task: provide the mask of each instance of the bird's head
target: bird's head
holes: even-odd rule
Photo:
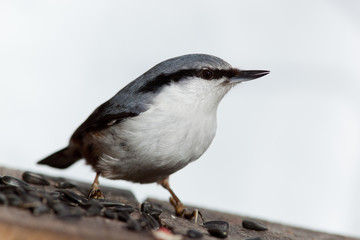
[[[177,83],[185,83],[197,87],[197,82],[201,82],[206,85],[221,88],[228,88],[242,82],[252,80],[266,75],[270,72],[266,70],[242,70],[232,67],[230,64],[219,58],[214,56],[203,54],[189,54],[163,61],[152,68],[143,75],[141,77],[145,80],[139,90],[142,92],[155,92],[159,91],[165,86]]]
[[[219,58],[214,56],[203,54],[189,54],[169,59],[158,64],[146,72],[131,84],[132,92],[136,92],[138,96],[141,95],[153,96],[150,98],[155,98],[158,96],[166,95],[167,101],[187,103],[192,104],[204,102],[210,107],[216,107],[225,94],[234,86],[242,82],[252,80],[263,76],[269,73],[269,71],[263,70],[244,70],[233,68],[230,64]]]

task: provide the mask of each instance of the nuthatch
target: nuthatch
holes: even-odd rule
[[[170,175],[196,160],[206,151],[215,136],[217,125],[217,109],[220,101],[231,88],[239,83],[261,77],[270,72],[263,70],[241,70],[233,67],[218,57],[202,54],[190,54],[166,60],[158,64],[130,83],[109,100],[98,107],[78,129],[73,134],[67,147],[38,162],[57,168],[66,168],[83,157],[95,171],[96,176],[89,194],[93,198],[104,198],[99,188],[99,175],[111,179],[121,179],[139,183],[148,183],[157,182],[169,191],[172,197],[171,202],[175,208],[176,214],[180,216],[194,216],[184,206],[169,186],[168,179]]]

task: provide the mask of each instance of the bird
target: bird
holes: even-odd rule
[[[266,75],[270,72],[266,70],[243,70],[233,67],[228,63],[218,57],[206,54],[187,54],[166,60],[156,65],[128,84],[107,101],[94,110],[90,115],[75,131],[71,137],[68,146],[54,153],[37,163],[61,169],[66,168],[82,158],[92,167],[96,174],[89,193],[89,198],[105,198],[99,187],[99,177],[117,180],[125,180],[137,183],[158,183],[171,193],[170,202],[173,206],[177,216],[189,218],[196,217],[197,212],[188,210],[173,191],[169,183],[169,176],[199,158],[207,150],[214,138],[217,127],[217,111],[219,103],[230,89],[240,83],[258,78]]]

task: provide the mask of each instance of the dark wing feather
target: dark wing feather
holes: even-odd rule
[[[143,112],[147,111],[152,100],[155,94],[151,92],[143,92],[139,91],[147,82],[152,80],[153,78],[157,76],[157,71],[153,72],[148,71],[148,72],[131,82],[116,94],[109,100],[98,107],[78,129],[76,130],[71,139],[77,141],[81,140],[84,135],[90,131],[97,131],[103,129],[108,126],[119,122],[129,117],[133,117],[138,115]]]
[[[82,123],[74,133],[70,139],[77,141],[81,140],[84,134],[88,133],[92,131],[98,131],[103,129],[111,125],[118,123],[123,120],[129,117],[139,116],[140,112],[135,110],[133,111],[118,104],[112,102],[112,99],[111,99],[98,107],[87,119],[86,121]]]

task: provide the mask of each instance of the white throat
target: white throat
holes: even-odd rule
[[[222,98],[232,86],[220,86],[220,81],[209,81],[193,79],[190,81],[185,80],[181,82],[172,84],[164,87],[158,95],[154,97],[149,109],[136,117],[129,118],[121,123],[120,129],[113,129],[116,135],[120,136],[120,141],[126,140],[126,151],[122,151],[118,148],[114,149],[107,154],[110,158],[104,155],[104,160],[108,160],[106,164],[109,166],[110,161],[115,163],[112,159],[120,159],[121,165],[118,169],[118,171],[114,171],[115,166],[113,164],[110,178],[120,178],[140,182],[152,182],[164,178],[182,168],[192,161],[198,159],[207,149],[211,143],[216,133],[216,114],[218,105]],[[135,163],[137,174],[130,174]],[[136,179],[135,175],[141,177],[141,179]]]

